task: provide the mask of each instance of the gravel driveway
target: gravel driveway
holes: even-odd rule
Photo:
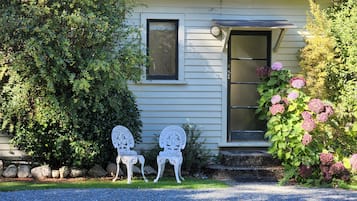
[[[189,201],[194,200],[210,201],[217,200],[221,201],[252,200],[256,201],[263,200],[270,200],[274,201],[287,200],[294,201],[298,200],[311,201],[330,201],[357,200],[357,191],[352,191],[339,189],[323,188],[306,188],[294,186],[279,186],[275,183],[235,183],[232,187],[221,189],[193,190],[139,189],[60,189],[7,192],[0,192],[0,201],[76,201],[80,200],[91,201],[132,201],[136,200],[141,201],[161,201],[181,201],[185,200]]]

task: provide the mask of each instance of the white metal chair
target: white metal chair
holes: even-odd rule
[[[170,164],[174,166],[174,170],[177,183],[181,183],[181,180],[185,180],[184,179],[181,174],[181,169],[183,158],[181,150],[185,149],[186,141],[186,134],[183,128],[176,126],[169,126],[164,128],[160,134],[159,140],[159,144],[160,148],[163,148],[163,151],[160,151],[158,157],[157,155],[158,172],[157,176],[154,181],[156,183],[163,174],[164,172],[166,162],[169,161]]]
[[[129,184],[131,183],[131,179],[133,175],[133,165],[137,163],[139,161],[141,165],[141,171],[143,178],[146,182],[148,181],[145,176],[144,173],[144,167],[145,159],[142,155],[138,155],[136,151],[131,150],[134,146],[134,139],[132,134],[126,127],[120,125],[116,126],[112,129],[111,137],[113,145],[117,150],[117,154],[118,154],[116,158],[117,169],[115,178],[113,179],[113,183],[118,177],[120,168],[119,167],[120,162],[121,162],[126,165],[127,169],[127,183]]]

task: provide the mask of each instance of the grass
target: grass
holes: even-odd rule
[[[8,181],[0,182],[0,191],[8,191],[31,190],[55,189],[72,188],[80,189],[97,188],[122,188],[145,189],[155,188],[166,189],[196,189],[219,188],[224,188],[229,186],[222,181],[220,181],[209,179],[202,179],[188,178],[179,185],[174,178],[164,178],[160,179],[158,183],[153,183],[153,179],[149,178],[151,179],[147,183],[142,180],[138,178],[133,180],[131,184],[126,184],[127,180],[121,180],[113,182],[109,179],[90,179],[72,180],[50,181]]]

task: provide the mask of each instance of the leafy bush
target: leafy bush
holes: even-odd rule
[[[126,80],[139,80],[141,70],[140,66],[145,62],[145,56],[141,51],[139,41],[140,34],[136,28],[127,25],[125,21],[132,9],[131,1],[121,0],[110,0],[106,1],[90,0],[74,1],[70,0],[54,1],[39,1],[35,0],[21,1],[3,0],[0,4],[0,27],[6,27],[6,31],[0,32],[0,102],[0,116],[1,132],[11,134],[13,143],[34,157],[40,162],[56,167],[63,165],[88,166],[95,162],[99,163],[109,159],[114,159],[114,150],[110,142],[110,133],[113,126],[120,124],[127,126],[133,133],[136,141],[140,142],[141,121],[134,97],[127,87]]]
[[[203,147],[204,142],[205,141],[200,138],[201,136],[201,132],[197,126],[196,124],[188,123],[182,125],[182,126],[185,131],[187,135],[187,141],[186,146],[183,152],[184,161],[182,167],[187,171],[191,173],[194,173],[199,171],[207,164],[210,157],[209,151]]]
[[[314,184],[321,182],[319,181],[331,182],[333,176],[337,179],[349,180],[349,173],[347,169],[341,170],[341,162],[332,160],[328,167],[321,162],[321,155],[329,151],[334,150],[334,145],[338,137],[334,132],[335,119],[333,105],[329,102],[307,96],[302,90],[305,86],[306,82],[304,78],[299,76],[294,77],[286,76],[279,76],[279,74],[285,75],[290,74],[283,70],[276,70],[271,72],[272,77],[265,80],[259,87],[261,89],[268,87],[269,80],[277,80],[272,82],[283,83],[277,87],[280,89],[276,94],[269,96],[265,94],[261,94],[261,99],[262,105],[269,108],[266,115],[267,119],[267,131],[265,135],[272,144],[268,151],[274,156],[278,158],[282,161],[285,171],[283,182],[293,178],[300,182]],[[285,79],[289,79],[288,85],[279,79]],[[264,93],[268,90],[260,90]],[[333,172],[336,167],[338,171]]]
[[[356,89],[357,83],[357,70],[356,66],[357,60],[357,35],[355,28],[357,25],[357,6],[355,0],[343,0],[345,1],[336,2],[334,6],[325,10],[321,10],[317,4],[310,0],[311,9],[307,26],[310,36],[305,39],[306,45],[301,51],[301,58],[300,62],[303,72],[307,79],[307,94],[311,96],[329,100],[335,105],[335,111],[336,115],[335,122],[332,126],[335,130],[332,132],[336,141],[330,145],[339,159],[357,152],[357,113]]]

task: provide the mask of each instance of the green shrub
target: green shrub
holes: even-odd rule
[[[329,183],[336,179],[342,179],[348,182],[350,174],[346,168],[341,164],[342,158],[334,158],[332,153],[336,154],[335,145],[339,138],[335,134],[335,130],[336,118],[333,105],[330,102],[310,97],[304,93],[303,89],[306,88],[306,82],[304,78],[300,76],[289,78],[289,82],[278,81],[283,84],[278,86],[281,89],[275,94],[271,96],[267,96],[262,93],[260,101],[264,107],[268,107],[266,116],[267,124],[267,131],[265,135],[272,144],[268,151],[275,157],[281,160],[285,171],[284,177],[282,183],[289,181],[292,178],[299,182],[317,185],[321,182]],[[264,82],[260,84],[259,88],[265,88],[270,81],[290,77],[278,76],[278,74],[286,75],[286,70],[273,70],[271,73],[272,77],[268,77]],[[267,90],[262,90],[263,93]],[[326,158],[329,160],[327,163]]]
[[[310,0],[311,7],[307,25],[310,36],[305,39],[306,45],[301,51],[300,60],[300,64],[302,68],[302,72],[306,77],[308,86],[307,89],[307,94],[313,97],[317,97],[321,99],[327,99],[335,105],[335,109],[336,117],[331,125],[334,129],[331,133],[334,137],[335,141],[329,145],[335,154],[340,158],[345,157],[357,152],[357,112],[357,95],[356,91],[357,81],[357,70],[356,66],[357,62],[357,34],[355,30],[357,26],[357,5],[355,0],[346,0],[337,2],[331,7],[327,9],[321,10],[317,4]]]
[[[3,0],[0,4],[0,26],[7,28],[0,33],[0,102],[0,116],[1,132],[6,133],[12,136],[12,142],[40,162],[56,167],[63,165],[89,166],[95,163],[101,163],[108,159],[114,160],[114,150],[110,140],[111,129],[118,124],[126,126],[133,132],[136,142],[140,142],[141,123],[140,116],[133,95],[127,88],[127,80],[139,80],[141,71],[141,67],[147,57],[141,51],[139,30],[126,24],[126,19],[132,9],[131,1],[121,0],[110,0],[106,1],[90,0],[74,1],[70,0],[54,1],[39,1],[35,0],[21,1]]]

